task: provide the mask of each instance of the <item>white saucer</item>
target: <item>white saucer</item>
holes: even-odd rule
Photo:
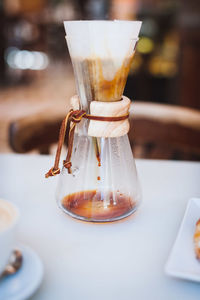
[[[43,276],[43,266],[41,261],[37,254],[30,248],[21,244],[17,249],[21,250],[23,255],[23,263],[21,268],[16,274],[3,278],[0,282],[0,300],[24,300],[31,296],[36,290],[39,286],[42,280]]]
[[[197,260],[195,255],[193,238],[195,230],[196,223],[200,217],[200,198],[193,198],[189,200],[184,217],[183,218],[178,234],[170,255],[165,268],[166,273],[171,276],[184,279],[200,282],[200,261]]]

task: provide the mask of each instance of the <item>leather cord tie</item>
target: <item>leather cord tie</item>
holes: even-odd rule
[[[61,152],[65,137],[67,125],[69,124],[70,128],[68,136],[68,150],[66,158],[63,162],[63,166],[68,169],[68,173],[71,174],[71,166],[72,168],[71,158],[73,147],[74,135],[76,124],[80,122],[83,118],[91,120],[102,121],[112,122],[117,121],[121,121],[126,119],[130,116],[127,114],[120,116],[107,117],[101,116],[96,116],[88,114],[83,110],[70,110],[62,122],[60,129],[59,136],[58,144],[56,154],[54,165],[45,175],[46,179],[50,176],[54,176],[61,173],[60,172],[59,164]]]

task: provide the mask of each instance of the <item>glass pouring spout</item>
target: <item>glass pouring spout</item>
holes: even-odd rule
[[[63,166],[60,176],[57,189],[57,199],[59,207],[68,214],[76,218],[87,221],[104,222],[118,220],[127,216],[134,212],[138,206],[141,198],[141,192],[134,160],[127,134],[115,137],[105,137],[98,135],[88,136],[88,120],[82,119],[75,132],[73,149],[71,159],[72,166],[70,175]],[[116,105],[116,102],[121,100],[129,71],[135,51],[136,44],[141,25],[140,21],[119,21],[68,21],[64,22],[67,43],[73,66],[75,76],[77,92],[80,100],[80,109],[84,110],[90,113],[90,105],[92,101],[99,101],[104,105]]]

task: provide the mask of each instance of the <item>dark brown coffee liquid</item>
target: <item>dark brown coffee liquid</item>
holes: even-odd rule
[[[106,193],[105,198],[101,193],[94,190],[87,191],[83,191],[68,195],[63,198],[62,203],[63,208],[72,213],[79,216],[86,218],[86,219],[101,220],[101,221],[119,217],[126,214],[131,211],[132,211],[136,204],[131,197],[125,195],[117,192],[115,194],[111,193]]]

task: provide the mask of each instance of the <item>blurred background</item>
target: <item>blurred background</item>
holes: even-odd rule
[[[127,83],[124,94],[134,100],[188,107],[196,110],[200,110],[200,0],[192,0],[86,0],[2,0],[0,4],[0,152],[10,152],[14,151],[10,141],[9,132],[11,123],[22,118],[29,118],[37,114],[52,117],[60,115],[65,109],[67,101],[75,92],[75,87],[72,68],[66,44],[63,24],[63,20],[84,19],[109,19],[142,20],[143,22],[136,53]]]

